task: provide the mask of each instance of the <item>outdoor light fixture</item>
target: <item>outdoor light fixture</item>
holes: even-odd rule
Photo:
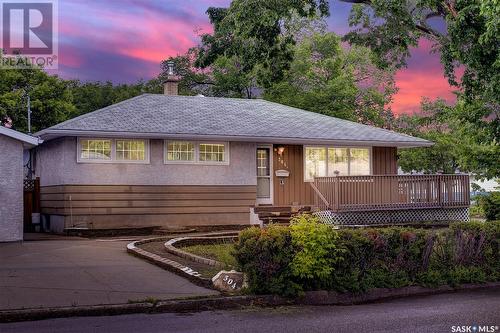
[[[174,65],[175,65],[173,61],[168,61],[170,62],[167,62],[168,71],[168,75],[170,76],[174,75]]]
[[[277,150],[278,154],[278,155],[282,156],[285,150],[285,147],[283,146],[278,146]]]

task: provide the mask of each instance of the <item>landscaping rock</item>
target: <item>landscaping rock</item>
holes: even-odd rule
[[[234,270],[228,271],[221,271],[215,276],[212,279],[213,284],[216,289],[220,291],[232,293],[241,290],[245,285],[244,273],[238,272]]]

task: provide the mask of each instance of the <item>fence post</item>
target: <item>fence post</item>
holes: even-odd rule
[[[33,196],[33,212],[36,213],[40,213],[40,177],[36,177],[34,181]]]

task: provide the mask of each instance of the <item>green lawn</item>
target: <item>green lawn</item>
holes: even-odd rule
[[[221,262],[225,264],[226,268],[235,268],[237,265],[236,260],[233,255],[234,248],[234,244],[230,243],[226,243],[222,244],[196,245],[184,247],[181,249],[191,253],[202,257],[212,259]]]

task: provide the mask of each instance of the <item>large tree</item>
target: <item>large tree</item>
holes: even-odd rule
[[[250,76],[249,81],[256,75],[259,85],[266,87],[282,79],[284,71],[289,68],[289,64],[293,59],[293,46],[295,42],[296,17],[314,18],[318,15],[328,15],[328,0],[233,0],[228,8],[208,8],[207,13],[214,29],[214,33],[201,35],[202,41],[196,64],[198,67],[205,68],[216,64],[222,57],[233,63],[238,63],[238,70],[241,75]]]
[[[56,76],[50,76],[41,69],[36,67],[21,69],[0,69],[0,126],[4,123],[11,122],[14,129],[24,132],[28,132],[28,115],[27,111],[28,95],[30,99],[31,109],[31,131],[34,132],[68,119],[69,115],[75,112],[75,108],[72,102],[72,96],[67,84],[68,83]]]
[[[380,66],[391,65],[405,66],[411,47],[417,47],[420,39],[425,38],[433,43],[434,51],[439,52],[444,68],[444,72],[450,83],[462,89],[465,98],[475,99],[479,97],[488,103],[493,103],[491,110],[498,115],[500,92],[500,26],[499,22],[500,6],[497,0],[431,0],[421,1],[399,0],[352,0],[356,3],[353,7],[349,23],[356,28],[345,36],[348,41],[370,47],[377,56]]]
[[[498,104],[500,71],[499,43],[500,39],[500,7],[497,0],[431,0],[421,1],[399,0],[342,0],[354,3],[349,22],[355,29],[346,35],[346,41],[370,47],[377,56],[379,66],[404,66],[410,54],[410,48],[418,46],[419,38],[426,38],[434,43],[434,50],[439,51],[445,68],[445,74],[453,85],[460,86],[468,97],[481,96],[490,102]],[[291,44],[295,43],[293,36],[286,33],[289,28],[289,19],[295,16],[306,17],[324,16],[329,14],[327,0],[233,0],[228,8],[209,8],[207,12],[214,27],[214,33],[203,35],[202,42],[203,46],[198,65],[209,66],[220,56],[240,56],[247,72],[251,71],[258,62],[271,72],[271,82],[282,74],[292,56]],[[462,78],[458,79],[457,71],[464,71]]]
[[[116,85],[111,82],[82,82],[78,80],[67,81],[67,83],[75,109],[68,117],[70,118],[100,109],[105,107],[145,93],[158,93],[162,92],[162,85],[159,79],[154,79],[146,82],[142,81],[132,84],[120,84]]]
[[[179,88],[179,94],[184,95],[194,95],[201,94],[209,96],[252,98],[254,90],[256,86],[254,72],[247,73],[242,70],[242,64],[237,56],[230,57],[220,56],[209,66],[202,68],[196,66],[196,60],[200,51],[200,48],[191,48],[187,53],[168,58],[161,63],[161,72],[159,76],[160,81],[165,80],[168,75],[168,62],[174,62],[175,74],[180,77]]]
[[[399,151],[399,164],[403,170],[409,172],[414,171],[436,173],[434,172],[454,173],[458,170],[462,172],[473,172],[479,178],[496,178],[500,173],[500,147],[495,141],[491,141],[491,127],[485,125],[482,130],[472,129],[470,123],[465,123],[456,117],[456,113],[467,113],[474,119],[484,106],[480,104],[476,105],[460,101],[455,105],[449,105],[443,100],[432,101],[423,99],[420,112],[411,116],[404,115],[397,118],[396,126],[398,130],[433,141],[436,145],[426,148],[403,149]]]
[[[449,110],[446,122],[450,123],[454,136],[463,138],[457,142],[457,147],[462,153],[459,159],[460,169],[464,171],[470,171],[490,177],[499,177],[498,149],[500,133],[500,7],[497,0],[437,0],[413,1],[359,0],[353,7],[349,23],[356,29],[345,36],[346,40],[352,43],[370,47],[376,55],[379,66],[405,66],[411,47],[416,47],[422,37],[432,42],[433,50],[439,53],[444,67],[444,73],[451,85],[457,87],[458,97],[457,105]]]
[[[392,70],[379,70],[372,62],[370,49],[362,47],[343,47],[339,36],[333,33],[313,33],[298,42],[294,49],[294,57],[289,70],[285,71],[284,79],[274,84],[265,91],[264,97],[277,102],[336,117],[386,127],[393,114],[386,108],[395,90]]]

